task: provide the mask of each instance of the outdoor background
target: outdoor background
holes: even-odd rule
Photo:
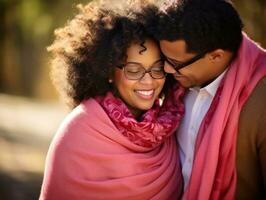
[[[81,0],[0,0],[0,18],[1,22],[0,29],[0,200],[25,200],[38,199],[43,173],[45,156],[51,139],[57,128],[60,122],[68,112],[66,108],[59,99],[57,94],[54,89],[49,78],[49,57],[46,51],[46,47],[53,41],[53,31],[56,27],[63,26],[67,20],[73,16],[76,11],[75,6],[78,3],[89,2]],[[245,26],[245,30],[251,38],[255,40],[266,48],[266,0],[235,0],[233,1],[243,20]]]

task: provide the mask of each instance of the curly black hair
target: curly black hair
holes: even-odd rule
[[[113,72],[115,67],[125,63],[127,57],[126,54],[128,47],[134,42],[144,43],[145,38],[151,38],[142,25],[134,18],[134,13],[148,2],[144,0],[131,0],[130,3],[120,2],[118,6],[111,5],[111,1],[94,1],[84,6],[78,4],[79,12],[72,20],[67,23],[65,27],[55,30],[56,37],[52,45],[48,49],[52,54],[52,77],[54,84],[67,102],[70,107],[74,107],[84,100],[94,96],[105,95],[111,88],[108,79]]]
[[[243,25],[239,15],[230,1],[224,0],[171,0],[163,2],[165,3],[161,6],[155,4],[151,4],[144,9],[139,15],[140,21],[142,21],[144,25],[150,33],[152,33],[157,40],[166,40],[170,41],[181,40],[185,40],[187,47],[187,52],[200,54],[210,52],[219,48],[230,51],[234,53],[237,52],[242,40],[242,31]]]

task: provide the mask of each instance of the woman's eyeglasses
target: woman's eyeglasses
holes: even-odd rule
[[[149,73],[152,78],[155,79],[160,79],[164,78],[166,74],[164,70],[164,60],[160,60],[155,63],[147,70],[139,63],[129,62],[127,64],[123,65],[117,66],[118,68],[123,69],[125,77],[130,80],[138,80],[142,79],[145,75],[147,73]]]

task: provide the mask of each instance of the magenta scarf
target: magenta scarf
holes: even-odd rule
[[[156,101],[154,106],[143,115],[140,121],[137,121],[133,116],[125,104],[122,100],[113,96],[110,91],[104,98],[97,98],[98,102],[101,104],[108,115],[120,132],[132,142],[138,145],[145,147],[155,147],[159,145],[176,130],[179,125],[184,113],[184,106],[182,100],[183,95],[184,97],[184,89],[179,87],[178,85],[175,85],[161,108],[159,104],[159,100]]]
[[[195,152],[195,156],[190,181],[183,197],[186,200],[230,200],[234,199],[236,186],[236,141],[237,137],[239,116],[242,108],[254,88],[260,79],[266,76],[266,52],[256,44],[243,33],[243,40],[236,58],[230,65],[226,74],[219,87],[208,112],[201,125],[196,143]]]

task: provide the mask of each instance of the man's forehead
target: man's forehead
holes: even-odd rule
[[[160,43],[161,48],[166,49],[164,50],[180,51],[180,53],[186,53],[186,44],[184,40],[179,40],[171,41],[165,40],[161,40]]]

